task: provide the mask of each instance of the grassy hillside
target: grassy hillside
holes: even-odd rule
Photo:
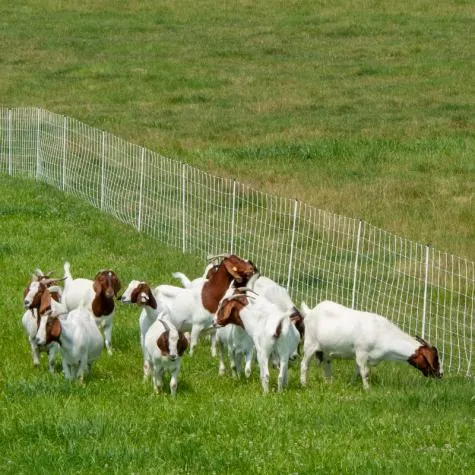
[[[0,21],[2,28],[0,96],[3,106],[36,105],[73,117],[165,155],[192,163],[210,172],[235,177],[271,193],[299,198],[320,208],[363,219],[388,230],[473,260],[475,256],[475,228],[474,197],[475,167],[473,53],[473,14],[470,1],[352,1],[222,2],[208,1],[70,1],[30,0],[20,3],[8,0],[0,4]]]
[[[83,386],[65,381],[60,374],[48,375],[44,355],[41,368],[33,368],[28,345],[21,326],[22,290],[35,266],[61,274],[63,261],[68,258],[74,276],[93,276],[100,268],[113,267],[125,286],[133,278],[145,279],[151,283],[172,283],[171,272],[180,270],[193,277],[201,273],[205,264],[192,256],[173,251],[81,202],[48,187],[19,179],[0,177],[0,273],[4,276],[0,301],[2,340],[0,347],[0,472],[6,474],[33,473],[115,473],[166,474],[195,473],[262,473],[371,473],[468,474],[474,471],[473,381],[451,376],[436,381],[426,379],[409,365],[384,363],[372,371],[370,392],[363,391],[361,383],[349,384],[354,366],[349,362],[335,362],[333,384],[324,384],[320,368],[311,367],[307,389],[302,389],[298,382],[298,363],[291,364],[289,386],[285,393],[262,396],[256,366],[249,381],[233,380],[229,375],[217,377],[217,360],[212,360],[207,342],[203,340],[193,358],[184,356],[177,397],[174,401],[169,394],[153,395],[151,385],[142,384],[141,357],[138,340],[138,311],[131,307],[118,306],[113,333],[114,353],[111,358],[104,352]],[[276,373],[271,371],[271,386],[275,389]]]

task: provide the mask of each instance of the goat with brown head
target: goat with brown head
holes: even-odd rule
[[[423,339],[416,335],[416,339],[421,345],[408,360],[409,364],[420,370],[426,377],[433,377],[442,378],[442,373],[440,367],[437,348],[431,345]]]

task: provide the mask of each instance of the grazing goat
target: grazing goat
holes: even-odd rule
[[[384,317],[373,313],[353,310],[331,301],[323,301],[311,310],[303,302],[302,309],[305,325],[304,355],[301,364],[301,384],[305,386],[306,382],[308,364],[312,355],[318,352],[322,357],[325,376],[327,380],[331,380],[331,358],[356,358],[356,370],[361,376],[364,388],[369,389],[369,370],[368,365],[375,365],[384,360],[405,361],[418,369],[426,376],[441,377],[442,373],[440,369],[437,349],[418,337],[414,338],[404,332]]]
[[[63,297],[64,302],[69,311],[84,306],[92,313],[98,326],[103,328],[104,332],[105,344],[109,355],[112,355],[112,332],[113,318],[115,307],[114,300],[121,287],[121,283],[115,273],[111,270],[105,270],[98,272],[93,280],[82,278],[73,279],[70,272],[70,264],[65,261],[64,268],[64,275],[65,281]]]
[[[52,342],[57,342],[60,346],[64,376],[68,379],[77,379],[82,383],[85,374],[90,371],[92,364],[100,357],[104,344],[102,336],[90,312],[86,308],[81,307],[69,312],[65,320],[58,317],[67,310],[64,304],[59,303],[52,299],[50,292],[46,290],[43,295],[39,311],[41,318],[35,342],[40,346],[48,345]]]
[[[260,371],[261,382],[264,393],[269,391],[269,358],[274,354],[279,358],[279,372],[277,390],[281,391],[287,384],[288,378],[288,364],[290,356],[295,352],[300,339],[299,334],[289,317],[294,309],[288,308],[285,312],[264,297],[258,296],[254,298],[249,303],[247,294],[237,294],[223,300],[216,314],[216,324],[223,326],[231,323],[241,327],[250,335],[255,345]]]
[[[182,356],[188,346],[188,342],[183,333],[179,331],[172,323],[158,317],[146,333],[145,340],[145,354],[151,371],[153,386],[156,392],[161,391],[163,384],[163,376],[165,372],[171,373],[170,382],[170,391],[172,396],[176,395],[179,374]]]
[[[145,336],[147,332],[156,319],[159,313],[157,310],[157,303],[150,287],[146,282],[136,280],[132,280],[120,298],[123,304],[135,304],[142,309],[139,318],[140,338],[140,342],[143,355],[143,365],[144,381],[150,376],[150,369],[145,346]]]
[[[56,356],[58,349],[58,343],[53,343],[44,347],[39,347],[36,343],[36,336],[40,322],[39,309],[41,302],[41,297],[48,286],[54,300],[60,301],[62,288],[58,287],[51,287],[59,281],[49,277],[52,273],[44,274],[40,269],[36,269],[28,285],[24,291],[24,306],[26,310],[23,315],[22,320],[22,324],[29,342],[34,367],[40,365],[40,351],[47,351],[48,359],[48,368],[51,373],[54,372]]]

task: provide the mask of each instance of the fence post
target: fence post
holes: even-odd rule
[[[295,200],[294,205],[293,219],[292,234],[290,247],[289,268],[288,272],[287,289],[288,291],[290,288],[290,284],[292,268],[293,256],[293,250],[295,238],[295,232],[297,216],[298,200]]]
[[[66,160],[67,138],[67,117],[65,114],[63,117],[63,141],[62,162],[62,191],[65,191],[66,181]]]
[[[230,251],[232,255],[234,252],[234,234],[235,216],[235,212],[236,192],[236,181],[237,180],[233,179],[232,200],[232,207],[231,228],[231,236]]]
[[[8,149],[7,153],[8,167],[8,173],[11,177],[12,173],[12,166],[11,149],[12,143],[11,145],[12,139],[12,109],[8,109]]]
[[[354,267],[353,279],[352,300],[352,309],[356,308],[355,307],[356,294],[357,280],[357,275],[359,259],[360,247],[361,232],[362,226],[362,221],[363,220],[359,219],[358,226],[357,234],[356,253]]]
[[[426,244],[425,253],[425,267],[424,290],[423,304],[422,319],[422,323],[421,336],[424,340],[425,336],[426,317],[427,305],[427,296],[429,265],[429,256],[430,246]]]
[[[104,205],[105,179],[105,133],[103,129],[102,134],[101,155],[101,198],[100,209],[102,210],[104,209]]]
[[[182,252],[185,253],[186,251],[186,221],[185,217],[186,195],[186,165],[184,162],[182,165]]]
[[[141,158],[140,177],[139,196],[139,200],[138,219],[137,228],[140,233],[141,230],[141,225],[142,203],[143,184],[144,176],[144,168],[145,150],[146,149],[142,148]]]
[[[40,176],[40,124],[40,110],[41,109],[37,108],[37,127],[36,148],[36,180],[38,180]]]

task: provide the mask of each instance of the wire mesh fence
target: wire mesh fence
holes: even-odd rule
[[[475,263],[405,239],[361,221],[329,213],[294,200],[268,195],[233,180],[216,177],[133,144],[73,119],[36,108],[0,109],[0,173],[31,178],[49,184],[88,202],[95,207],[183,252],[202,255],[232,252],[256,262],[261,272],[287,288],[297,306],[304,300],[310,307],[326,298],[357,309],[371,311],[384,315],[410,334],[422,336],[437,346],[446,373],[471,375],[473,354]]]

